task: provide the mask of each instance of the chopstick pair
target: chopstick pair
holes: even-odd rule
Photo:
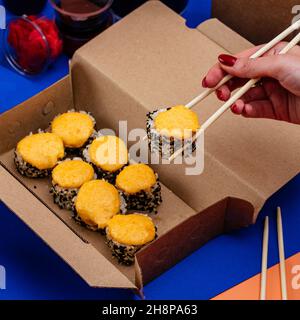
[[[284,242],[283,233],[281,207],[277,207],[277,229],[278,245],[279,251],[280,269],[281,291],[281,296],[282,300],[288,300],[287,291],[286,275],[285,260]],[[263,245],[262,262],[261,279],[260,296],[260,300],[266,300],[266,295],[267,273],[268,250],[269,236],[269,217],[266,217],[264,226]]]
[[[251,79],[239,90],[218,110],[205,122],[193,137],[192,142],[195,142],[202,133],[211,125],[251,88],[261,80],[259,79]],[[299,20],[288,28],[275,38],[256,52],[249,58],[254,59],[260,57],[289,35],[296,30],[300,29],[300,20]],[[228,75],[214,88],[206,90],[186,105],[186,107],[191,108],[193,107],[231,79],[232,79],[232,75]],[[294,47],[300,42],[300,33],[298,33],[281,51],[279,54],[285,54]],[[172,161],[184,152],[189,146],[187,143],[185,146],[175,152],[169,159],[169,161]]]

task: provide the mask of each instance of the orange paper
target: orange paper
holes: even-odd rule
[[[259,300],[260,292],[260,279],[261,275],[259,274],[223,293],[212,299],[214,300]],[[287,284],[288,300],[300,300],[300,252],[286,260],[286,272]],[[280,268],[278,264],[268,269],[267,275],[267,289],[266,300],[281,300]]]

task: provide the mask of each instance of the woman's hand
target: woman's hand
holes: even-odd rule
[[[231,97],[231,92],[245,84],[251,78],[262,78],[261,83],[247,92],[244,96],[233,105],[231,109],[235,114],[253,118],[263,118],[274,119],[293,123],[300,124],[300,47],[298,46],[289,51],[289,53],[284,55],[277,55],[287,43],[281,43],[260,58],[253,59],[248,58],[261,47],[256,47],[241,53],[235,57],[227,55],[219,55],[219,61],[220,63],[212,67],[202,82],[203,87],[208,88],[212,88],[216,86],[226,74],[230,74],[235,77],[216,91],[218,98],[223,101],[227,101]]]

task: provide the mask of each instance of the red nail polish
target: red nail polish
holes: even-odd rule
[[[224,98],[223,92],[219,89],[217,90],[216,91],[216,92],[218,99],[222,101],[226,101],[225,96]]]
[[[205,77],[202,82],[202,87],[204,88],[208,88],[207,81],[206,82],[206,77]]]
[[[235,113],[238,113],[238,108],[236,104],[233,104],[231,108],[233,109],[231,110]]]
[[[229,55],[225,54],[221,54],[218,58],[218,59],[220,63],[230,67],[234,66],[235,62],[236,64],[237,59],[236,57]]]

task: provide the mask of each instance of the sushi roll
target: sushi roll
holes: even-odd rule
[[[147,133],[150,151],[153,153],[158,152],[163,159],[167,159],[186,144],[190,145],[188,146],[186,155],[192,154],[196,148],[196,142],[192,141],[194,135],[200,127],[200,126],[197,114],[193,111],[182,105],[180,105],[172,108],[164,109],[148,113],[147,118]]]
[[[46,177],[50,175],[52,170],[55,166],[59,160],[63,158],[65,154],[64,147],[62,139],[58,136],[52,133],[48,133],[40,132],[41,133],[31,134],[22,139],[17,145],[14,156],[14,160],[16,167],[20,174],[27,177],[32,178],[41,178]]]
[[[94,118],[88,113],[84,111],[79,111],[71,110],[66,113],[61,114],[55,117],[51,124],[51,132],[56,134],[62,139],[66,149],[67,154],[76,156],[80,156],[83,149],[90,141],[90,139],[93,139],[96,132],[95,127],[96,123]]]
[[[106,229],[107,244],[112,251],[113,255],[117,258],[119,262],[126,265],[130,265],[134,262],[135,254],[143,247],[153,241],[156,237],[156,228],[151,218],[148,216],[142,214],[138,214],[134,214],[124,215],[116,215],[108,221]]]
[[[77,196],[75,200],[75,204],[74,215],[75,220],[88,228],[94,231],[99,231],[104,233],[108,222],[112,217],[122,211],[122,201],[119,193],[117,189],[111,184],[103,180],[93,180],[83,184],[79,191]]]
[[[53,169],[52,174],[52,186],[50,192],[53,196],[54,201],[61,209],[72,210],[74,209],[74,200],[78,193],[79,189],[84,183],[92,180],[95,176],[93,167],[89,164],[85,162],[80,158],[75,158],[71,159],[67,159],[61,162]]]
[[[93,165],[99,179],[104,179],[113,184],[115,183],[116,176],[121,172],[122,168],[128,164],[128,151],[126,146],[124,142],[119,138],[115,136],[99,136],[89,145],[86,148],[83,152],[83,157],[85,160]]]
[[[158,175],[154,172],[152,168],[144,164],[131,164],[123,169],[116,179],[116,186],[120,191],[125,201],[126,206],[126,210],[131,211],[142,211],[150,213],[157,213],[157,209],[162,201],[161,194],[161,188],[160,184],[158,180]]]

